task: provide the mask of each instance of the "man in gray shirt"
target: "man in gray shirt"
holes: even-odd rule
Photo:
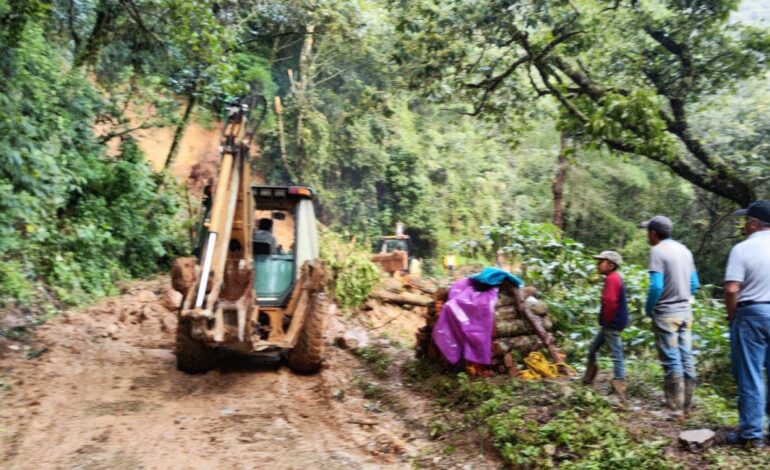
[[[647,229],[648,241],[652,246],[649,262],[650,286],[645,308],[647,315],[652,317],[658,355],[665,374],[664,390],[667,409],[676,412],[689,412],[696,383],[696,378],[692,350],[692,318],[691,301],[692,295],[700,286],[692,254],[685,246],[671,238],[673,224],[667,216],[658,215],[640,224]]]
[[[725,440],[730,443],[749,445],[753,447],[767,447],[764,438],[764,421],[767,399],[763,370],[770,367],[766,359],[770,356],[770,200],[763,200],[751,204],[748,208],[737,211],[735,215],[746,216],[743,231],[747,238],[733,247],[729,257],[725,277],[725,301],[730,330],[731,358],[733,372],[738,388],[739,425],[738,433],[726,433]]]

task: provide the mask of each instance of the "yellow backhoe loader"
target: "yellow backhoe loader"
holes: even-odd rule
[[[250,173],[249,154],[257,124],[249,124],[249,117],[256,100],[249,103],[235,101],[228,104],[220,149],[220,166],[206,205],[198,257],[176,259],[172,265],[172,284],[183,296],[176,337],[177,366],[181,370],[192,373],[204,372],[216,366],[219,349],[276,360],[285,359],[294,371],[307,374],[318,371],[323,361],[325,319],[334,306],[325,296],[327,277],[318,256],[318,235],[313,205],[313,192],[309,187],[253,185]]]

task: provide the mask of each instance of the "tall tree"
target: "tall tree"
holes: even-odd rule
[[[564,229],[564,210],[563,205],[564,193],[568,164],[567,158],[568,154],[571,150],[570,145],[570,141],[566,133],[562,130],[560,138],[560,147],[557,159],[557,165],[552,186],[553,202],[552,224],[561,229]]]
[[[737,6],[737,0],[579,0],[559,2],[541,1],[482,0],[478,2],[425,0],[401,2],[401,59],[405,65],[413,64],[412,79],[441,99],[453,98],[456,93],[473,103],[467,113],[504,116],[525,96],[551,96],[560,103],[563,125],[576,135],[583,136],[618,152],[640,155],[664,165],[694,185],[743,205],[755,199],[754,183],[724,155],[707,146],[692,127],[692,110],[703,98],[767,69],[770,50],[770,35],[767,30],[728,22],[730,14]]]

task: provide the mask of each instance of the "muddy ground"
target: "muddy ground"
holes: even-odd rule
[[[0,461],[6,469],[39,469],[50,468],[95,469],[183,468],[284,469],[499,468],[493,453],[474,450],[462,455],[442,456],[443,444],[430,440],[427,432],[433,405],[400,383],[398,365],[391,366],[391,376],[384,380],[371,378],[367,368],[348,351],[332,345],[334,338],[349,329],[367,332],[371,341],[401,345],[391,351],[400,361],[410,360],[412,330],[422,323],[419,311],[374,309],[364,323],[354,325],[340,313],[330,320],[326,337],[329,344],[327,364],[317,376],[294,375],[288,368],[250,363],[240,358],[224,358],[222,368],[200,375],[187,375],[176,370],[174,353],[175,301],[166,277],[128,285],[121,296],[104,300],[89,308],[60,315],[38,328],[32,336],[0,341]],[[388,405],[362,397],[362,381],[387,388],[391,399]]]

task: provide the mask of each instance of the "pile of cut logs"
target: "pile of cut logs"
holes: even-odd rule
[[[529,286],[517,288],[512,284],[505,283],[499,287],[498,299],[495,308],[495,321],[492,344],[493,364],[483,371],[490,372],[505,373],[515,377],[519,373],[518,365],[530,352],[544,350],[550,361],[557,364],[563,362],[563,356],[557,349],[551,332],[554,326],[552,319],[548,316],[547,307],[538,297],[538,290]],[[420,328],[416,335],[416,353],[418,357],[425,356],[438,361],[444,361],[443,356],[432,340],[432,332],[444,304],[447,300],[449,286],[430,279],[402,277],[401,279],[384,279],[382,288],[372,293],[373,298],[380,302],[400,305],[405,308],[424,307],[426,314],[426,325]],[[568,371],[560,368],[560,372],[569,375]]]
[[[517,364],[532,351],[546,349],[553,363],[562,363],[562,356],[556,348],[553,337],[550,333],[554,325],[552,320],[548,315],[546,305],[537,298],[537,290],[532,287],[515,288],[511,285],[503,285],[500,289],[495,309],[495,321],[492,346],[493,358],[492,370],[499,373],[505,373],[515,377],[519,371]],[[443,356],[431,339],[433,328],[443,305],[447,298],[448,289],[440,288],[434,294],[434,304],[429,308],[426,323],[417,333],[417,356],[425,356],[437,360],[443,360]]]
[[[522,299],[519,308],[524,311],[517,309],[517,299],[512,292],[501,290],[495,308],[495,326],[493,332],[493,366],[499,373],[507,373],[513,376],[518,373],[517,364],[531,352],[543,349],[547,343],[553,346],[553,338],[550,334],[554,326],[552,319],[548,316],[546,305],[537,298],[537,290],[533,287],[527,287],[519,289]]]

